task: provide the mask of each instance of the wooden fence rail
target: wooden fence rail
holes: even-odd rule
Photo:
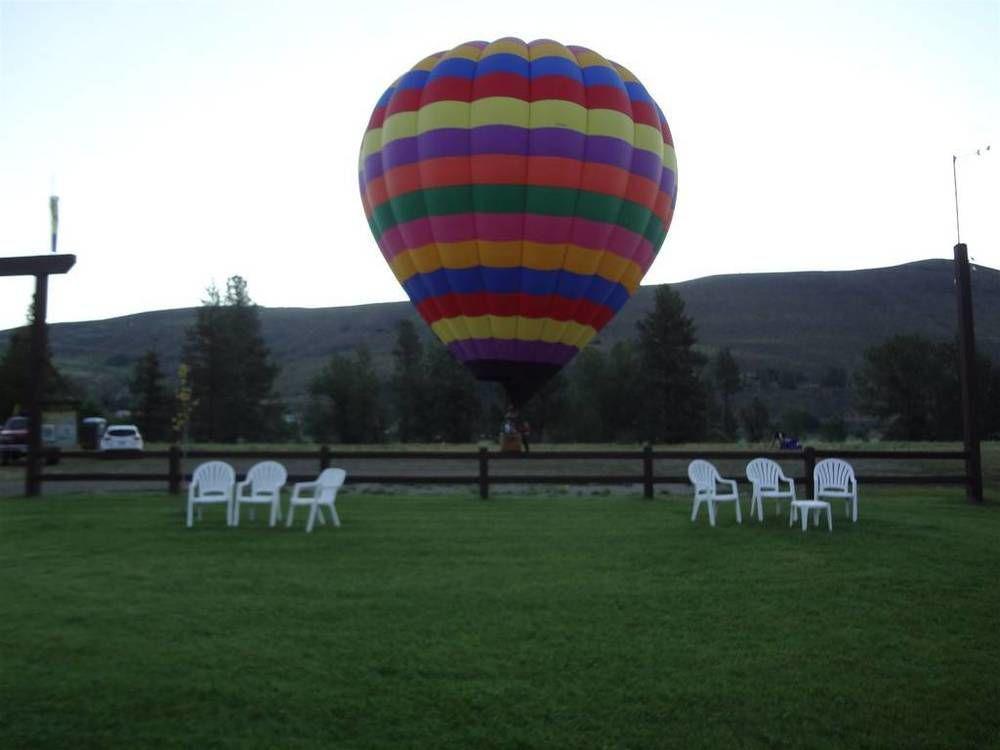
[[[655,450],[647,444],[640,450],[568,450],[522,454],[497,452],[481,446],[478,450],[430,451],[385,451],[369,450],[336,452],[326,445],[307,451],[181,450],[176,444],[165,451],[147,451],[143,458],[165,459],[166,473],[112,472],[45,472],[40,479],[49,482],[85,481],[106,482],[129,481],[166,483],[169,493],[178,494],[191,475],[182,471],[183,459],[238,459],[315,460],[319,472],[338,459],[421,460],[467,460],[476,473],[449,475],[427,473],[396,475],[349,473],[347,482],[357,484],[478,484],[480,498],[488,499],[491,485],[510,484],[642,484],[644,498],[652,498],[656,484],[688,484],[686,474],[655,474],[655,462],[659,460],[691,460],[695,459],[748,460],[761,457],[802,464],[802,472],[790,477],[805,484],[807,497],[813,494],[813,471],[816,461],[832,457],[857,460],[876,459],[882,461],[930,460],[961,461],[965,469],[966,451],[818,450],[808,446],[796,451],[708,450]],[[495,462],[529,463],[566,460],[620,460],[636,462],[636,473],[596,474],[572,474],[490,473],[490,465]],[[866,484],[969,485],[970,479],[964,472],[953,474],[858,474],[858,482]],[[64,459],[93,458],[99,454],[86,451],[65,451],[61,455]],[[289,482],[312,480],[316,475],[289,475]],[[737,480],[744,483],[744,477],[738,475]]]

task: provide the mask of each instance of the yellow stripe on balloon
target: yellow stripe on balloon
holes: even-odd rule
[[[532,61],[540,59],[544,57],[560,57],[575,62],[576,60],[571,51],[563,45],[554,41],[549,40],[529,45],[529,57]]]
[[[614,70],[609,61],[599,54],[591,50],[585,49],[575,51],[575,58],[581,67],[600,66],[609,68]]]
[[[676,155],[674,148],[671,144],[663,143],[663,154],[662,159],[664,167],[670,169],[676,173],[677,168]]]
[[[664,146],[663,136],[659,129],[645,124],[635,123],[634,146],[637,148],[652,152],[658,156],[662,156],[662,150]]]
[[[361,149],[360,167],[359,171],[363,170],[363,165],[365,158],[381,150],[382,146],[382,128],[376,128],[367,131],[363,138]]]
[[[638,83],[638,79],[625,67],[613,61],[609,61],[610,65],[619,75],[623,81],[627,82]]]
[[[547,318],[528,318],[520,316],[506,316],[485,315],[476,317],[458,316],[439,320],[431,324],[431,328],[443,343],[447,344],[467,338],[492,338],[508,340],[541,341],[548,343],[559,343],[561,339],[572,339],[588,340],[597,332],[593,327],[570,321],[564,323]],[[453,327],[448,327],[447,323],[463,325],[470,336],[462,337],[456,336]],[[554,327],[549,326],[548,322],[557,323]]]
[[[490,44],[483,50],[481,59],[498,54],[508,54],[515,55],[524,59],[528,59],[528,50],[527,46],[523,41],[510,38],[505,38],[494,42]]]
[[[430,244],[399,253],[389,263],[398,281],[402,283],[418,273],[432,273],[442,268],[456,270],[480,266],[487,268],[511,268],[522,267],[539,271],[566,270],[582,275],[596,274],[609,281],[621,283],[630,294],[634,293],[642,276],[642,270],[635,262],[610,252],[595,250],[574,245],[552,244],[513,241],[505,242],[464,242]]]
[[[464,44],[447,52],[442,56],[441,60],[458,58],[475,61],[479,60],[482,54],[482,49],[472,44]]]
[[[512,97],[487,97],[472,101],[469,112],[469,126],[473,128],[486,125],[503,125],[527,128],[531,123],[530,114],[532,110],[531,103],[521,99]],[[457,127],[453,125],[445,127]]]
[[[425,58],[412,67],[411,71],[431,71],[434,67],[441,59],[444,53],[438,52]]]
[[[395,114],[385,119],[382,128],[382,146],[399,139],[414,136],[418,134],[418,111],[403,111]]]
[[[416,111],[398,112],[385,119],[382,128],[369,130],[365,135],[362,147],[362,158],[369,156],[392,141],[440,129],[465,129],[488,125],[504,125],[527,128],[567,128],[586,135],[614,137],[661,157],[666,166],[673,162],[673,154],[667,155],[660,130],[648,125],[636,123],[628,115],[613,109],[587,109],[575,103],[562,100],[542,100],[530,103],[513,97],[487,97],[470,103],[446,100],[427,104]]]

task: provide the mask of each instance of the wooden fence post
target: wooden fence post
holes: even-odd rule
[[[181,455],[180,446],[173,444],[169,447],[168,458],[168,485],[169,493],[175,495],[180,494],[182,478],[181,467]]]
[[[643,450],[643,467],[644,499],[652,499],[654,495],[653,476],[653,469],[652,446],[650,443],[645,443]]]
[[[806,496],[809,500],[814,498],[814,479],[813,475],[816,461],[814,448],[810,446],[806,446],[803,450],[804,469],[806,489]]]
[[[319,468],[321,472],[328,468],[329,468],[331,459],[329,445],[324,444],[320,446],[319,457]]]
[[[479,451],[479,490],[481,499],[489,499],[488,461],[488,449],[484,446],[480,446]]]

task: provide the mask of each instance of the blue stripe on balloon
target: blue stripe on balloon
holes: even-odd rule
[[[582,83],[584,79],[580,66],[573,61],[561,57],[551,56],[539,58],[530,62],[516,54],[500,53],[487,56],[477,62],[465,59],[448,59],[437,64],[431,72],[428,80],[434,80],[445,76],[469,79],[495,73],[512,73],[528,78],[538,78],[544,76],[561,75]],[[601,75],[597,73],[595,77],[600,80]],[[616,85],[620,88],[622,83],[618,81]]]
[[[531,62],[531,77],[535,78],[552,75],[559,75],[567,77],[582,83],[583,77],[580,67],[574,62],[565,58],[559,57],[551,56],[536,59]]]
[[[463,58],[450,58],[439,62],[435,65],[430,74],[429,80],[434,80],[443,77],[455,77],[468,79],[472,79],[475,75],[477,65],[476,61]]]
[[[475,73],[475,77],[481,77],[493,73],[513,73],[526,77],[530,77],[530,64],[528,60],[517,55],[506,53],[487,55],[479,60]]]
[[[416,88],[419,89],[424,87],[430,75],[429,71],[421,70],[411,70],[402,76],[396,84],[397,90],[403,90]]]
[[[622,90],[626,90],[623,82],[617,72],[612,69],[605,66],[598,65],[582,68],[584,84],[588,86],[602,85],[609,86],[613,86]]]
[[[652,104],[653,100],[644,87],[639,82],[625,82],[625,86],[631,101],[644,101]]]
[[[380,98],[376,104],[376,108],[383,107],[387,106],[390,99],[392,95],[395,91],[395,86],[390,86],[383,94]]]
[[[564,270],[545,271],[523,268],[502,268],[475,267],[466,269],[439,269],[431,273],[416,274],[403,283],[404,289],[415,305],[429,298],[453,293],[460,294],[471,294],[485,292],[500,294],[522,293],[536,295],[558,294],[567,299],[584,299],[597,304],[604,304],[616,312],[629,298],[627,290],[620,284],[595,275],[583,275]]]

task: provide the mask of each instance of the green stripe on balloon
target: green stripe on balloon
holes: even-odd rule
[[[486,213],[525,213],[554,216],[576,216],[588,220],[613,224],[643,236],[658,248],[666,234],[665,228],[659,218],[641,204],[609,195],[576,189],[519,185],[460,185],[415,191],[398,196],[376,207],[372,213],[369,223],[376,238],[399,224],[427,217],[475,212]]]

